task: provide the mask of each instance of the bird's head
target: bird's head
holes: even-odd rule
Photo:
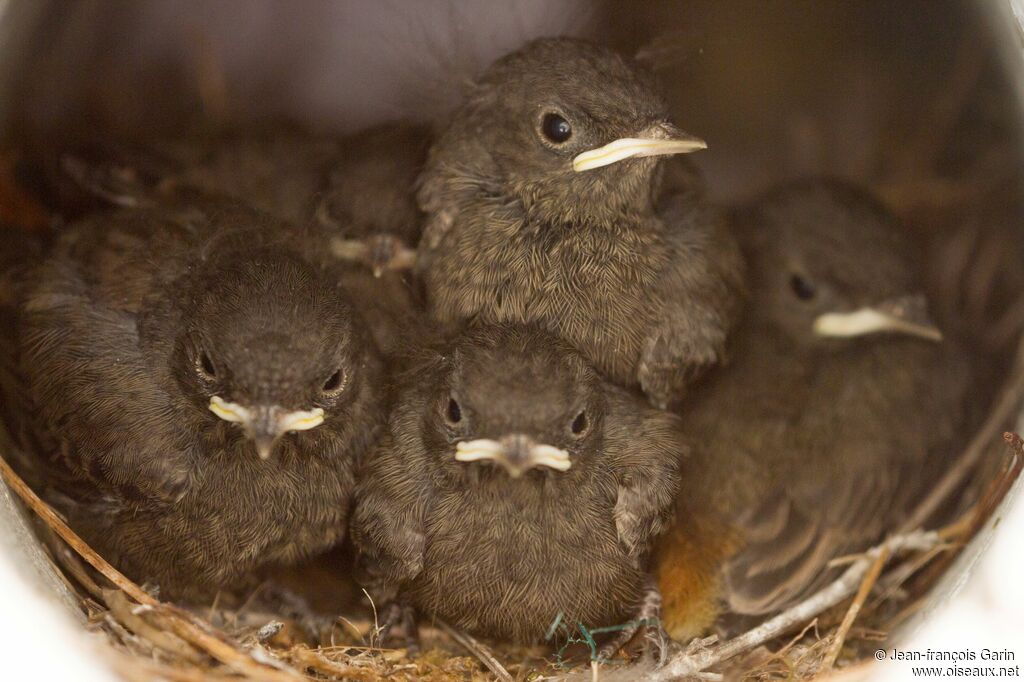
[[[752,316],[772,323],[795,341],[809,346],[880,333],[906,335],[939,342],[943,336],[927,314],[926,300],[920,290],[915,260],[896,221],[876,200],[859,189],[833,180],[795,183],[769,193],[741,214],[738,225],[744,231],[751,271]]]
[[[605,403],[599,377],[577,354],[552,337],[532,330],[486,327],[464,334],[445,355],[436,384],[426,398],[424,442],[437,456],[440,466],[459,474],[471,468],[482,468],[515,479],[534,479],[547,476],[570,477],[587,466],[589,454],[601,449]]]
[[[539,218],[569,222],[606,221],[612,216],[649,207],[657,187],[658,160],[666,155],[692,152],[706,147],[704,142],[681,131],[670,121],[666,103],[657,92],[652,75],[605,48],[580,40],[561,38],[537,40],[495,62],[482,76],[433,148],[424,177],[424,188],[440,178],[454,191],[472,190],[506,204],[510,198]]]
[[[176,374],[184,389],[212,426],[228,429],[247,444],[245,449],[267,460],[288,438],[313,437],[345,430],[370,352],[357,317],[336,286],[303,260],[283,253],[262,253],[216,267],[209,278],[199,280],[195,300],[178,347]]]

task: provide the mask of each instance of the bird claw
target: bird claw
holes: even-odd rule
[[[387,644],[406,649],[409,656],[416,656],[420,650],[420,639],[418,623],[414,607],[399,601],[394,601],[385,606],[385,617],[375,633],[374,639],[380,644]],[[393,631],[396,626],[401,629],[402,633],[400,637],[394,636]]]
[[[643,631],[643,639],[641,649],[642,654],[655,654],[660,666],[667,658],[669,636],[659,622],[655,624],[645,623],[639,623],[625,627],[614,638],[599,649],[596,661],[607,661],[614,657],[620,650],[632,641],[639,631]]]
[[[642,649],[643,654],[654,653],[657,657],[659,666],[666,660],[671,639],[662,625],[660,616],[662,599],[660,591],[655,581],[649,577],[645,583],[645,593],[635,619],[620,630],[613,639],[608,642],[598,651],[597,661],[606,661],[610,659],[642,630],[644,634]]]

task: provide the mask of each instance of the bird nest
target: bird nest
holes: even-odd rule
[[[718,635],[670,645],[663,660],[598,660],[594,634],[583,629],[571,635],[566,646],[513,647],[499,642],[482,642],[439,621],[424,623],[421,654],[380,646],[376,613],[368,598],[354,599],[326,614],[305,606],[303,595],[322,606],[322,595],[354,591],[341,572],[313,564],[272,578],[284,590],[259,586],[244,594],[226,595],[198,611],[166,602],[124,576],[89,546],[0,459],[4,481],[38,518],[38,533],[53,564],[79,599],[88,629],[105,634],[104,658],[125,679],[379,680],[528,680],[600,677],[604,679],[673,679],[686,675],[761,680],[807,678],[869,666],[870,655],[928,602],[930,590],[966,543],[983,528],[1021,471],[1024,454],[1020,438],[1005,432],[1024,403],[1024,348],[1006,352],[1009,370],[995,396],[979,389],[977,400],[986,407],[976,432],[948,472],[905,525],[865,554],[835,559],[845,569],[837,579],[792,608],[731,636]],[[983,327],[1009,336],[1012,350],[1019,330],[1004,320],[1019,313],[1021,298],[1008,295],[1004,267],[958,270],[956,285],[940,281],[932,286],[957,291],[993,291],[984,301],[1003,300],[985,313],[999,318]],[[971,264],[973,254],[993,251],[984,244],[959,240],[959,247],[972,253],[953,253],[964,228],[950,227],[944,257]],[[954,523],[929,529],[922,525],[941,508]],[[305,595],[288,592],[287,585],[305,585]],[[983,238],[999,242],[1006,236],[997,230]]]
[[[498,642],[483,642],[438,622],[424,622],[422,654],[379,646],[376,613],[367,599],[356,599],[331,614],[316,614],[293,595],[258,587],[196,611],[166,602],[124,576],[94,551],[0,459],[2,478],[38,519],[38,536],[55,568],[78,598],[88,629],[104,635],[103,656],[120,676],[133,680],[521,680],[600,677],[604,679],[674,679],[681,676],[759,680],[805,678],[865,670],[874,651],[909,622],[928,600],[930,591],[966,543],[986,525],[1021,470],[1024,454],[1018,437],[1005,435],[1024,404],[1024,346],[1017,345],[1024,322],[1024,273],[1019,246],[1019,226],[1013,222],[1022,182],[1019,160],[1004,153],[1017,142],[1011,133],[992,135],[980,125],[965,125],[965,112],[991,100],[993,82],[973,47],[977,36],[966,35],[951,68],[942,100],[918,122],[917,135],[891,135],[868,183],[927,246],[929,291],[941,320],[959,320],[962,328],[973,329],[984,354],[998,359],[988,373],[1000,382],[979,382],[977,429],[949,471],[909,521],[877,546],[859,555],[836,559],[845,571],[833,582],[785,612],[738,630],[669,646],[665,661],[597,660],[592,632],[576,632],[567,647],[514,647]],[[12,154],[0,154],[0,220],[31,228],[47,222],[47,209],[15,186],[10,175]],[[309,576],[325,573],[314,564],[277,579],[285,585],[319,584]],[[923,525],[941,508],[953,522],[938,528]],[[1016,121],[1017,111],[1005,91],[997,105],[1010,111],[1002,120]],[[802,129],[802,140],[825,149],[829,140]],[[973,166],[961,152],[966,140],[973,144]],[[651,46],[653,52],[672,47],[664,40]],[[352,591],[352,585],[332,585],[327,590]]]
[[[893,535],[861,555],[837,558],[835,563],[847,566],[840,577],[803,601],[732,638],[720,639],[717,635],[668,646],[658,662],[652,658],[599,660],[593,634],[582,628],[557,653],[544,646],[529,648],[482,642],[439,621],[422,629],[422,653],[382,647],[377,641],[378,625],[374,607],[324,619],[290,593],[260,599],[261,586],[231,606],[214,604],[196,611],[163,601],[130,580],[94,551],[0,459],[0,473],[11,489],[39,519],[38,530],[50,560],[79,599],[89,629],[106,635],[102,656],[126,680],[212,680],[448,680],[637,679],[669,680],[688,677],[763,680],[820,677],[839,670],[863,671],[871,662],[870,655],[926,603],[929,590],[952,563],[958,551],[985,527],[1024,467],[1024,442],[1015,434],[1003,433],[1004,447],[998,448],[999,425],[1013,416],[1024,394],[1024,368],[1019,362],[989,418],[936,491],[953,490],[996,448],[1006,453],[997,471],[954,523],[932,530],[913,529]],[[293,576],[303,582],[316,573],[313,566]],[[921,508],[939,502],[938,494]]]

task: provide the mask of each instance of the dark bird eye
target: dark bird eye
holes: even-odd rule
[[[201,351],[196,362],[197,371],[205,380],[213,380],[216,376],[216,370],[210,356],[205,351]]]
[[[345,375],[344,371],[339,368],[327,378],[322,387],[322,391],[329,394],[338,392],[343,386]]]
[[[808,281],[799,275],[795,274],[790,277],[790,287],[794,294],[801,300],[807,301],[813,298],[816,294],[815,287]]]
[[[589,425],[589,421],[585,412],[581,411],[574,419],[570,427],[573,434],[577,436],[583,435],[586,431]]]
[[[453,398],[449,398],[446,411],[446,416],[450,424],[458,424],[462,419],[462,412],[459,403]]]
[[[566,142],[572,135],[572,127],[568,121],[560,115],[555,113],[548,113],[543,116],[541,126],[541,130],[545,138],[551,142],[558,144]]]

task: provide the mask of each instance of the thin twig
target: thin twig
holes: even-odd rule
[[[959,458],[901,526],[898,532],[907,532],[911,529],[921,527],[927,520],[949,497],[955,488],[960,485],[973,470],[982,455],[1006,425],[1019,408],[1024,396],[1024,342],[1018,349],[1011,375],[1002,393],[997,400],[994,408]]]
[[[380,644],[379,638],[380,640],[381,627],[378,620],[378,614],[375,603],[373,599],[367,590],[363,587],[362,591],[369,602],[372,610],[374,623],[372,633],[369,639],[369,643],[372,648],[375,644]]]
[[[860,612],[871,590],[890,556],[889,548],[883,546],[877,555],[861,582],[860,586],[831,642],[824,658],[819,668],[819,674],[826,673],[832,669],[842,648],[849,631]]]
[[[347,664],[338,663],[327,658],[318,650],[313,650],[300,645],[289,650],[286,654],[290,659],[304,669],[308,669],[342,679],[371,681],[379,678],[375,671]]]
[[[63,571],[69,573],[79,585],[95,599],[100,602],[104,601],[102,589],[90,576],[87,569],[76,554],[69,549],[67,545],[60,541],[52,530],[47,536],[49,540],[50,549],[56,557]]]
[[[154,606],[159,602],[126,577],[98,554],[67,525],[51,507],[35,494],[13,470],[4,459],[0,456],[0,475],[10,488],[27,505],[58,535],[87,562],[114,584],[139,603]]]
[[[891,599],[902,588],[903,584],[947,549],[947,545],[939,545],[931,550],[907,560],[887,573],[884,579],[880,581],[881,594],[876,599],[874,603],[875,606]]]
[[[502,682],[512,682],[513,677],[496,658],[487,647],[471,636],[452,627],[440,619],[433,620],[437,626],[473,655]]]
[[[169,604],[160,604],[154,611],[153,616],[162,622],[163,626],[186,641],[202,649],[214,658],[238,672],[266,682],[292,682],[301,675],[278,661],[256,660],[252,653],[241,650],[238,645],[192,614]]]
[[[1017,480],[1024,466],[1024,444],[1016,433],[1005,433],[1003,437],[1011,452],[1002,469],[987,485],[977,500],[957,521],[938,530],[939,536],[946,542],[961,546],[966,544],[991,520],[993,515]],[[883,581],[887,591],[879,599],[885,598],[913,573],[925,568],[920,580],[929,585],[946,570],[957,554],[949,553],[936,557],[932,552],[944,546],[940,545],[931,551],[911,560],[885,577]],[[920,609],[925,603],[925,599],[919,599],[891,618],[893,627]]]
[[[781,635],[802,624],[854,594],[882,552],[890,555],[904,551],[927,551],[943,541],[937,532],[919,531],[903,535],[893,536],[880,545],[870,550],[860,559],[855,562],[835,581],[809,598],[747,632],[723,644],[691,654],[685,652],[672,658],[666,665],[649,678],[655,682],[662,682],[692,675],[754,648]]]
[[[152,643],[140,638],[130,631],[116,619],[108,609],[101,617],[99,624],[107,629],[107,634],[112,637],[116,635],[117,640],[131,653],[142,658],[153,658],[156,650]]]
[[[189,644],[177,636],[161,629],[147,622],[143,615],[135,612],[136,605],[130,602],[123,592],[118,590],[106,589],[103,595],[104,600],[111,612],[119,622],[135,633],[160,649],[187,661],[198,664],[203,662],[206,658]]]
[[[795,636],[785,645],[782,648],[775,652],[773,656],[780,658],[797,644],[811,628],[815,628],[815,637],[820,638],[817,628],[818,622],[818,618],[816,618],[811,621]]]

